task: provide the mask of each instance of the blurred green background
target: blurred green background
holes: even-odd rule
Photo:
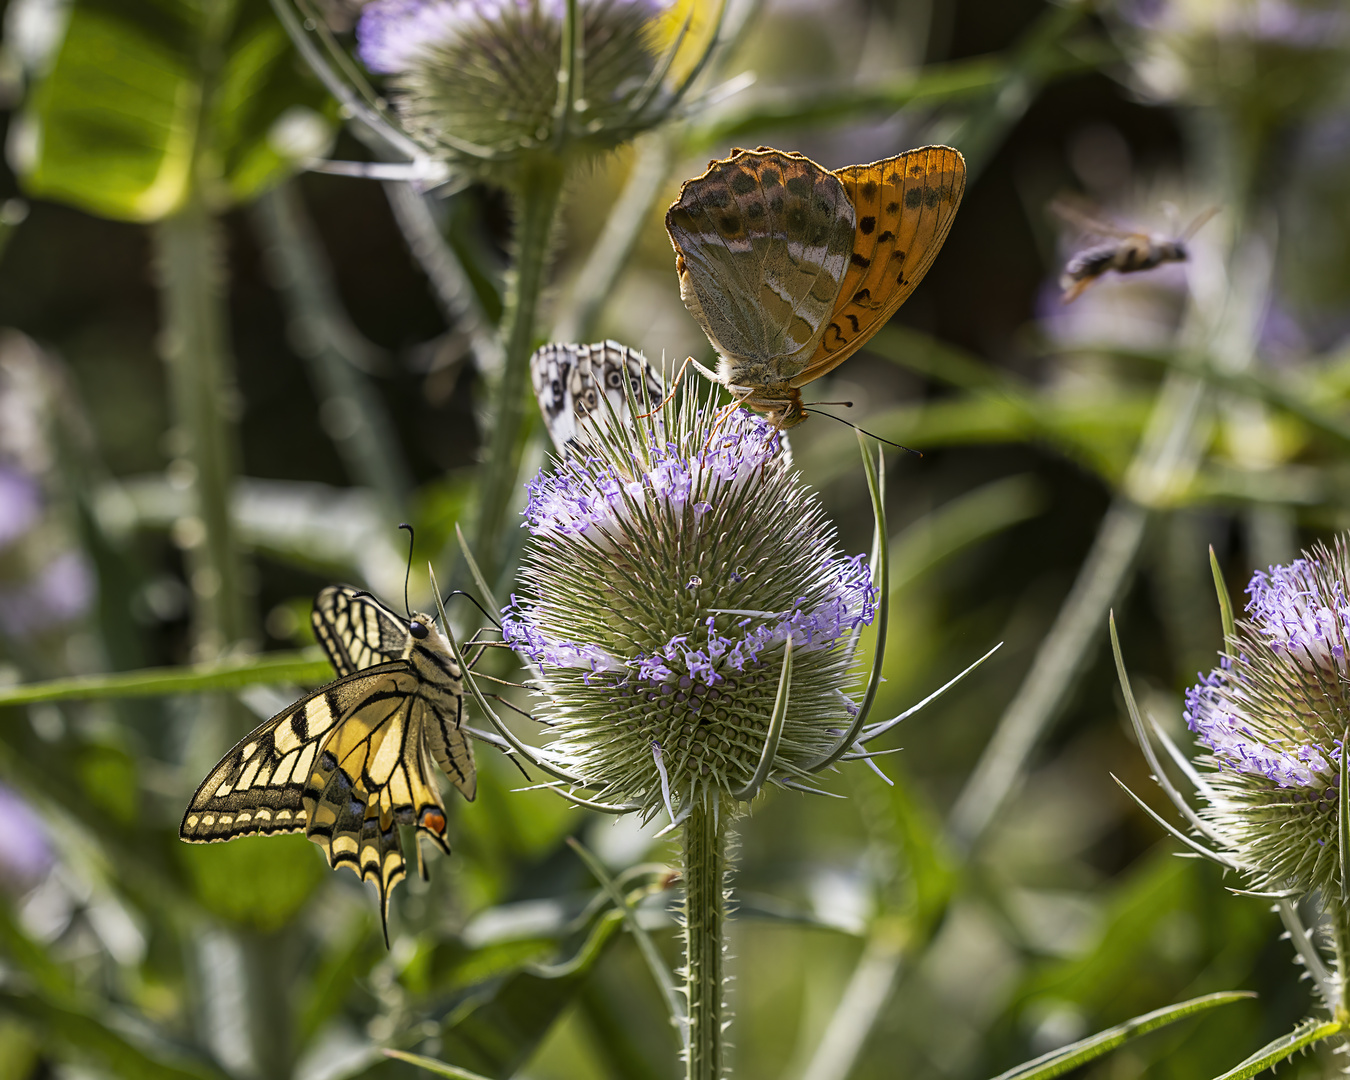
[[[1161,808],[1126,721],[1104,633],[1113,606],[1141,703],[1186,747],[1180,696],[1222,643],[1207,550],[1212,544],[1236,595],[1249,574],[1350,523],[1350,100],[1350,13],[1344,5],[1274,0],[1144,0],[1064,5],[1028,0],[771,0],[730,20],[743,29],[717,62],[684,119],[598,160],[570,182],[538,336],[612,337],[668,362],[713,353],[681,302],[662,215],[681,182],[736,145],[800,150],[831,169],[939,141],[961,148],[971,170],[963,208],[932,271],[887,329],[806,397],[921,453],[888,456],[893,619],[878,720],[908,708],[1001,641],[992,660],[889,737],[883,781],[856,762],[829,781],[840,801],[771,790],[741,824],[732,939],[735,1069],[742,1078],[985,1078],[1067,1041],[1186,997],[1233,988],[1260,994],[1131,1043],[1083,1075],[1187,1078],[1220,1074],[1314,1008],[1276,917],[1208,863],[1186,858],[1112,781],[1112,772]],[[480,343],[502,311],[512,218],[502,194],[476,184],[443,199],[396,184],[296,171],[297,156],[368,157],[262,1],[8,0],[0,72],[7,156],[0,181],[0,685],[209,660],[191,626],[194,594],[238,605],[236,639],[289,655],[307,645],[309,600],[327,582],[360,583],[396,604],[405,558],[399,520],[418,525],[418,558],[455,574],[454,523],[471,519],[491,380]],[[577,836],[615,871],[673,857],[656,830],[567,808],[481,744],[479,800],[450,802],[453,852],[396,891],[387,953],[373,895],[297,836],[188,848],[175,837],[185,799],[229,742],[295,696],[288,684],[238,692],[0,706],[0,1078],[413,1075],[379,1046],[429,1053],[490,1076],[641,1078],[677,1076],[675,1035],[630,935],[600,910],[596,883],[564,841]],[[237,588],[202,586],[202,529],[172,367],[195,348],[171,310],[186,259],[224,297],[228,418],[237,421]],[[174,180],[173,109],[191,97],[200,25],[224,17],[231,96],[213,121],[222,188],[205,212],[221,227],[185,255],[158,199]],[[1125,228],[1173,236],[1211,205],[1187,264],[1100,283],[1066,307],[1056,282],[1065,258],[1091,243],[1048,212],[1062,194],[1077,193]],[[794,454],[853,554],[871,543],[870,506],[851,431],[819,417],[792,433]],[[616,204],[629,207],[631,252],[600,297],[586,292]],[[675,963],[674,889],[655,872],[639,916]],[[333,0],[317,14],[347,43],[358,4]],[[531,408],[524,469],[540,464],[546,435]],[[1336,1059],[1314,1052],[1283,1075],[1330,1075]],[[412,220],[432,224],[448,245],[417,252]],[[447,249],[462,291],[436,276]],[[430,597],[415,571],[413,607]]]

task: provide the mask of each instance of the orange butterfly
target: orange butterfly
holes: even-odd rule
[[[762,147],[754,151],[734,150],[728,159],[712,162],[703,176],[687,181],[665,217],[675,253],[683,300],[721,355],[717,374],[700,370],[729,388],[740,403],[765,413],[778,429],[794,426],[807,418],[798,388],[832,371],[880,329],[922,279],[947,235],[965,189],[965,164],[961,153],[949,147],[931,145],[889,159],[830,172],[803,155]]]

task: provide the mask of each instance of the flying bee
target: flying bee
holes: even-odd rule
[[[1164,263],[1185,261],[1189,258],[1188,241],[1218,211],[1218,207],[1212,207],[1198,215],[1180,235],[1174,238],[1125,229],[1092,216],[1061,198],[1051,203],[1051,209],[1060,217],[1086,234],[1113,238],[1076,253],[1066,264],[1059,283],[1064,292],[1063,301],[1067,303],[1075,299],[1092,283],[1109,271],[1125,274],[1150,270]]]

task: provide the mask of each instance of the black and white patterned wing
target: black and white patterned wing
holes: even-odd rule
[[[550,436],[558,452],[565,455],[578,451],[579,438],[589,424],[608,423],[611,414],[624,424],[632,422],[628,392],[638,404],[657,406],[665,395],[663,379],[641,353],[613,341],[587,345],[554,343],[539,348],[531,358],[531,371],[534,388]],[[600,399],[607,398],[610,409]]]
[[[342,676],[380,664],[408,658],[411,641],[407,620],[381,603],[368,592],[349,586],[327,586],[316,597],[311,619],[317,637],[337,673]]]

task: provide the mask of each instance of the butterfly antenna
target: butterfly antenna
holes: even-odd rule
[[[483,607],[481,603],[471,595],[463,590],[453,590],[445,596],[443,603],[447,603],[453,596],[463,596],[476,606],[500,632],[501,626],[497,619]]]
[[[405,600],[405,610],[410,621],[412,617],[408,597],[409,583],[415,536],[413,527],[405,522],[397,526],[401,530],[407,530],[409,537],[409,553],[405,576],[404,592]]]
[[[811,407],[804,407],[803,411],[836,420],[882,443],[915,455],[923,458],[922,452],[884,438],[844,419]],[[838,404],[851,405],[851,403],[826,403],[817,404]]]

